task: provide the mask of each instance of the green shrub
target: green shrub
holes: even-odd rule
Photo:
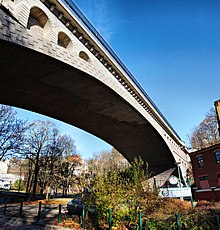
[[[11,187],[13,190],[22,191],[26,190],[25,189],[24,181],[22,179],[18,179],[18,181],[17,179]]]
[[[208,212],[196,211],[193,213],[189,213],[185,215],[180,216],[180,222],[181,230],[217,230],[217,224],[214,216],[211,216]],[[144,229],[149,230],[165,230],[169,229],[171,230],[175,230],[177,229],[176,220],[175,222],[175,217],[174,215],[166,219],[163,219],[153,218],[145,221],[144,228]]]
[[[181,229],[192,230],[213,230],[218,229],[216,224],[215,221],[215,217],[212,216],[208,213],[210,212],[201,211],[197,211],[194,213],[190,214],[180,217],[181,227]]]
[[[134,159],[134,162],[132,162],[132,167],[119,169],[117,165],[112,165],[111,170],[107,170],[101,173],[97,173],[91,182],[92,186],[91,191],[91,196],[85,201],[87,205],[91,204],[95,204],[96,210],[105,222],[107,222],[108,215],[107,214],[110,207],[112,210],[112,218],[113,226],[117,227],[121,222],[126,220],[128,223],[133,222],[137,222],[137,214],[139,209],[142,210],[141,194],[143,193],[143,189],[142,182],[148,180],[148,175],[147,170],[143,161],[142,161],[140,157]]]

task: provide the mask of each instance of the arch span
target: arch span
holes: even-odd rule
[[[175,161],[166,143],[160,135],[144,117],[115,92],[104,84],[88,74],[53,58],[30,49],[1,40],[0,43],[0,50],[4,58],[0,59],[0,64],[3,68],[0,77],[1,82],[0,87],[0,103],[6,104],[22,108],[49,116],[68,123],[78,127],[99,137],[112,145],[122,153],[130,162],[135,156],[140,155],[145,161],[149,162],[149,170],[157,174],[166,170],[172,167]]]
[[[18,5],[8,0],[7,5],[16,17],[11,17],[7,10],[3,12],[0,9],[0,49],[2,58],[0,60],[1,71],[0,78],[0,103],[16,106],[50,116],[81,128],[103,139],[118,149],[128,160],[132,160],[134,156],[140,155],[145,161],[149,162],[149,170],[157,174],[173,167],[174,162],[181,162],[184,176],[187,163],[186,150],[184,144],[148,96],[123,64],[105,44],[96,39],[84,25],[62,5],[60,1],[52,0],[39,1],[31,0],[21,0]],[[46,23],[43,29],[40,27],[33,30],[26,27],[31,8],[37,6],[43,9],[49,19],[51,26],[45,31]],[[67,37],[58,35],[62,31]],[[58,45],[59,39],[64,42]],[[68,37],[72,40],[69,44]]]

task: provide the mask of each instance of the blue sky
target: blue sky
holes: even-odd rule
[[[187,143],[187,134],[204,119],[205,115],[213,105],[214,101],[220,98],[219,92],[220,78],[220,1],[208,0],[188,0],[184,1],[180,0],[143,0],[139,1],[111,0],[75,0],[75,2],[100,33],[130,70],[181,138],[181,139]],[[63,132],[71,134],[75,140],[79,151],[83,157],[91,157],[93,152],[98,152],[104,149],[110,149],[111,147],[89,134],[59,122],[58,125]],[[32,114],[19,110],[19,116],[31,119],[42,119],[35,114]]]

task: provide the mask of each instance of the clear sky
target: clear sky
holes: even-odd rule
[[[204,119],[205,115],[213,105],[214,101],[220,98],[220,5],[220,1],[208,0],[188,0],[184,1],[180,0],[141,0],[137,1],[131,0],[75,0],[75,2],[117,54],[139,82],[181,138],[181,139],[187,143],[187,134]],[[92,152],[98,152],[104,149],[110,149],[110,146],[92,136],[70,126],[59,122],[59,126],[64,133],[70,133],[75,140],[80,153],[85,157],[92,156]],[[25,117],[31,119],[40,119],[35,115],[19,110],[19,116]]]

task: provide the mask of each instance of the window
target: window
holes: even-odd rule
[[[204,161],[202,156],[198,156],[197,158],[198,166],[199,168],[203,168],[204,166]]]
[[[202,176],[201,176],[197,179],[199,179],[199,187],[202,189],[206,189],[210,187],[209,185],[208,176],[206,175]]]
[[[200,182],[201,181],[208,180],[208,176],[201,176],[203,177],[199,177]]]
[[[215,157],[217,165],[218,164],[220,164],[220,150],[219,150],[215,152]]]

